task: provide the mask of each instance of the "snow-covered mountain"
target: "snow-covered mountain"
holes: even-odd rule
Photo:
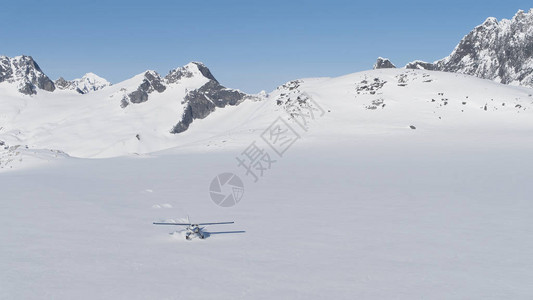
[[[72,80],[65,80],[62,76],[54,82],[57,89],[66,90],[73,90],[81,94],[85,94],[94,91],[96,91],[111,85],[111,83],[105,79],[93,73],[90,72],[86,74],[81,78],[79,78]]]
[[[499,21],[495,18],[487,18],[485,22],[475,28],[464,37],[449,56],[433,63],[415,61],[407,64],[405,68],[435,70],[473,75],[482,78],[493,80],[504,84],[519,85],[533,87],[533,8],[528,13],[520,9],[512,19],[503,19]]]
[[[532,126],[530,113],[533,101],[531,89],[507,86],[493,81],[514,85],[532,86],[533,62],[532,10],[527,12],[520,11],[510,20],[498,21],[491,17],[465,37],[450,56],[434,63],[415,61],[398,70],[389,59],[379,57],[372,70],[334,78],[317,78],[294,80],[279,87],[270,94],[250,95],[221,85],[206,66],[196,61],[172,70],[164,77],[151,69],[114,85],[91,73],[70,82],[61,78],[54,84],[43,72],[30,56],[0,57],[0,146],[5,147],[4,160],[13,161],[13,154],[30,149],[54,149],[58,153],[80,157],[116,157],[134,153],[145,154],[172,148],[204,147],[203,141],[220,146],[223,140],[225,148],[238,146],[250,133],[268,126],[276,116],[287,114],[293,117],[302,113],[312,114],[313,105],[320,103],[326,116],[332,116],[331,122],[317,130],[317,134],[327,135],[332,132],[349,136],[370,133],[404,134],[406,129],[419,131],[450,130],[475,130],[479,127],[488,128],[510,127],[530,130]],[[482,80],[474,77],[488,78],[494,81]],[[84,101],[75,101],[83,96]]]
[[[30,97],[6,89],[0,83],[2,114],[0,118],[0,140],[8,147],[22,145],[17,151],[23,151],[27,145],[31,149],[55,149],[76,157],[110,157],[153,152],[176,147],[183,149],[204,149],[241,147],[243,142],[250,140],[250,134],[267,127],[280,115],[297,127],[303,123],[290,120],[289,115],[317,114],[315,103],[320,106],[320,115],[324,114],[325,121],[315,130],[315,134],[329,141],[328,135],[352,136],[362,134],[406,134],[413,130],[426,133],[448,131],[500,130],[506,128],[520,130],[533,130],[533,89],[505,85],[467,75],[433,71],[397,69],[380,69],[356,73],[336,78],[314,78],[291,81],[267,95],[255,96],[224,88],[206,72],[207,68],[199,63],[191,63],[183,67],[173,70],[164,79],[151,70],[125,81],[86,95],[67,92],[39,93]],[[78,97],[84,97],[85,101],[73,101]]]
[[[101,157],[122,155],[128,153],[146,153],[172,147],[177,145],[173,136],[188,129],[194,120],[205,118],[216,110],[229,106],[236,106],[246,100],[260,100],[260,96],[248,95],[237,90],[225,88],[215,78],[206,66],[198,62],[193,62],[182,67],[172,70],[163,78],[157,72],[149,70],[122,82],[99,89],[83,95],[71,91],[72,88],[58,89],[52,93],[39,91],[29,96],[22,93],[13,82],[0,82],[0,140],[6,147],[19,145],[64,151],[71,155],[83,157]],[[93,82],[94,76],[85,76],[94,88]],[[85,101],[77,101],[81,96]],[[83,79],[77,83],[84,83]]]
[[[31,56],[22,55],[12,58],[5,56],[0,56],[0,83],[5,82],[14,85],[21,94],[32,95],[37,93],[37,88],[43,90],[51,92],[55,90],[55,85],[42,71],[38,65]]]

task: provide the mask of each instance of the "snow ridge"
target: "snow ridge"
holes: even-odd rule
[[[111,83],[105,79],[93,73],[90,72],[86,74],[81,78],[79,78],[69,81],[68,81],[61,77],[54,82],[57,88],[63,90],[74,90],[81,94],[86,94],[90,92],[95,91],[102,89],[111,85]]]

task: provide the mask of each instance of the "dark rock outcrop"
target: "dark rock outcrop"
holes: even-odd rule
[[[59,77],[54,83],[56,87],[56,88],[61,89],[67,89],[70,85],[71,83],[63,78],[64,77]]]
[[[57,89],[62,90],[64,90],[69,89],[74,90],[80,94],[85,94],[85,92],[78,88],[73,81],[68,81],[63,78],[63,77],[59,77],[54,83]]]
[[[193,62],[191,63],[196,65],[198,69],[204,77],[208,78],[208,79],[216,81],[215,77],[214,77],[210,71],[203,63],[199,62]]]
[[[172,134],[180,133],[188,129],[189,125],[193,122],[194,119],[202,119],[206,117],[217,108],[222,108],[228,105],[234,106],[239,104],[250,96],[237,90],[225,88],[217,82],[212,75],[210,75],[211,79],[208,82],[198,89],[191,91],[189,91],[185,97],[184,102],[186,105],[181,121],[176,124],[171,131]],[[207,68],[205,68],[209,74],[211,74]]]
[[[389,59],[385,58],[379,57],[373,67],[373,69],[379,69],[392,68],[396,68],[396,67]]]
[[[161,77],[157,72],[153,71],[147,71],[144,75],[144,79],[137,89],[129,94],[128,95],[129,102],[139,104],[137,103],[142,103],[148,100],[148,94],[153,93],[151,92],[156,91],[159,93],[163,92],[166,88]]]
[[[405,68],[410,69],[414,69],[431,70],[435,70],[435,64],[418,60],[408,63],[405,67]]]
[[[11,79],[13,75],[13,72],[10,58],[5,56],[0,56],[0,82],[3,82]]]

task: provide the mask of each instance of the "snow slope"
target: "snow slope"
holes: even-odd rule
[[[212,112],[206,119],[194,121],[186,132],[172,135],[167,131],[174,123],[183,89],[172,90],[177,98],[165,98],[162,93],[139,105],[120,109],[121,87],[136,87],[140,78],[81,96],[80,108],[70,108],[69,95],[0,98],[12,113],[2,115],[0,140],[30,145],[27,155],[39,148],[56,148],[76,157],[109,157],[102,159],[82,159],[59,155],[47,164],[0,173],[1,208],[0,215],[0,298],[33,299],[214,299],[531,299],[532,293],[533,260],[529,250],[533,247],[531,163],[533,120],[531,116],[532,89],[508,86],[464,75],[416,70],[381,69],[332,78],[303,79],[284,84],[261,101],[247,101]],[[194,222],[235,220],[233,227],[212,227],[216,230],[247,230],[243,235],[215,235],[205,240],[185,241],[173,232],[178,228],[153,226],[152,221],[177,220],[189,215]],[[209,199],[209,183],[221,172],[234,172],[245,182],[244,198],[235,207],[221,208]],[[282,156],[276,155],[260,136],[280,116],[300,137]],[[275,161],[256,182],[236,160],[253,141]],[[316,109],[303,130],[296,122],[298,113],[306,114],[310,105]],[[289,120],[286,109],[297,117]]]
[[[404,135],[368,135],[337,138],[335,143],[322,147],[297,144],[256,184],[237,167],[234,158],[243,150],[149,156],[145,158],[115,158],[95,160],[66,160],[47,167],[0,174],[2,196],[0,250],[0,298],[109,299],[119,298],[138,299],[265,299],[280,298],[303,299],[391,299],[530,299],[533,295],[531,283],[533,260],[530,254],[533,238],[530,173],[532,144],[528,135],[510,131],[509,135],[485,134],[472,139],[439,133],[419,133]],[[174,228],[152,226],[151,221],[174,220],[188,216],[199,222],[235,220],[234,230],[247,230],[243,235],[221,235],[189,242],[172,235]],[[236,207],[220,208],[209,199],[208,186],[213,176],[225,171],[234,171],[245,180],[245,196]],[[311,131],[304,141],[316,138]]]

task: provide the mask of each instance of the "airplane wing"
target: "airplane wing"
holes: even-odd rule
[[[157,222],[153,222],[154,225],[178,225],[187,226],[192,224],[189,223],[171,223]]]
[[[204,223],[198,223],[198,225],[210,225],[225,224],[234,224],[234,222],[232,221],[230,222],[220,222]]]
[[[210,235],[215,234],[224,234],[239,233],[245,233],[245,231],[226,231],[222,232],[204,232]]]

